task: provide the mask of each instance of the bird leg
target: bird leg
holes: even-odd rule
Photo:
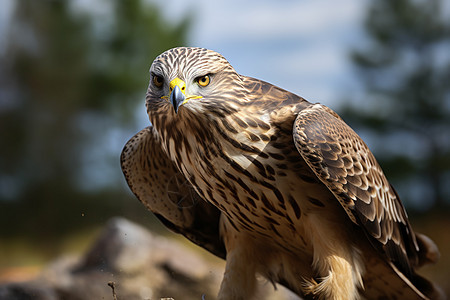
[[[226,266],[218,297],[219,300],[241,300],[254,299],[256,292],[256,285],[255,267],[252,259],[250,258],[246,249],[242,247],[236,247],[229,250],[227,248]]]
[[[362,286],[362,276],[364,268],[361,256],[358,250],[351,245],[351,239],[338,231],[338,227],[323,220],[319,220],[310,215],[311,228],[314,232],[310,233],[314,252],[313,259],[313,268],[318,275],[316,279],[305,279],[303,286],[303,290],[306,295],[312,295],[314,299],[351,300],[359,299],[359,293],[358,288]]]
[[[226,261],[226,265],[224,275],[218,295],[218,300],[243,300],[256,299],[257,282],[256,277],[256,263],[254,257],[254,249],[251,237],[244,233],[239,231],[233,226],[230,223],[229,219],[224,215],[222,215],[220,226],[221,236],[223,236],[227,252]]]

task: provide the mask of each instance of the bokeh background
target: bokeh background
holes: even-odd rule
[[[338,112],[366,141],[404,202],[415,229],[432,237],[440,247],[442,258],[438,265],[425,268],[424,272],[450,292],[450,0],[369,0],[316,1],[158,0],[0,0],[0,281],[10,279],[11,269],[24,268],[31,273],[61,253],[82,251],[99,229],[112,216],[124,216],[159,232],[167,233],[131,194],[124,181],[119,164],[120,151],[129,137],[149,124],[145,112],[144,101],[151,61],[166,49],[182,45],[206,47],[222,53],[241,74],[263,79],[302,96],[310,101],[323,103]]]

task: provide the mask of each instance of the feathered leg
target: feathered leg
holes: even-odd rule
[[[225,238],[225,244],[227,249],[226,266],[218,297],[218,300],[246,300],[255,299],[257,287],[256,272],[256,267],[255,262],[252,258],[251,240],[247,234],[238,232],[229,224],[225,216],[222,220],[221,228],[222,234]]]
[[[317,281],[313,279],[305,279],[305,283],[303,289],[305,293],[311,295],[317,299],[346,300],[355,300],[360,298],[358,289],[363,286],[362,279],[364,265],[360,254],[358,250],[352,246],[351,239],[339,231],[339,226],[336,226],[312,214],[309,218],[312,231],[310,235],[314,252],[313,263],[313,268],[318,275]]]

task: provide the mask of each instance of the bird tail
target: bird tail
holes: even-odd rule
[[[444,292],[443,293],[442,289],[425,278],[417,274],[413,274],[412,282],[417,289],[429,299],[443,300],[447,299]]]

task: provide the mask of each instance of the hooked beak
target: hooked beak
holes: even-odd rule
[[[169,99],[171,104],[173,105],[176,114],[178,112],[178,108],[187,101],[186,100],[185,91],[186,89],[186,85],[184,81],[178,78],[174,78],[170,83],[170,95]]]
[[[177,112],[179,107],[182,105],[186,98],[185,99],[185,95],[184,95],[179,87],[180,86],[175,86],[175,87],[171,93],[170,96],[170,102],[173,106],[175,111],[176,114]]]
[[[166,99],[168,98],[174,109],[175,113],[177,113],[180,106],[186,103],[191,99],[198,99],[203,98],[202,96],[192,95],[186,95],[186,83],[182,80],[178,78],[174,78],[170,83],[170,93],[169,97],[165,96],[164,96],[160,98]]]

